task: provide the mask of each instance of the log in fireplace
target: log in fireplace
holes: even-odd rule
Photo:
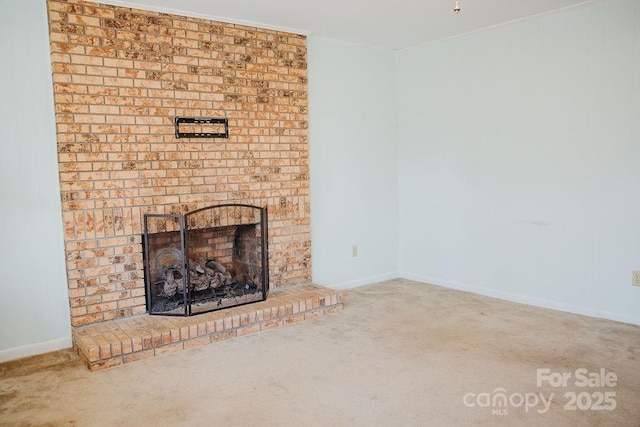
[[[200,209],[183,214],[145,214],[143,235],[147,310],[149,314],[161,315],[188,316],[239,305],[266,300],[269,288],[267,208],[240,204],[224,204]]]

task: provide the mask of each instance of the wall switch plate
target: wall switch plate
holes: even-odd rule
[[[640,270],[637,270],[632,272],[632,284],[635,286],[639,286],[640,288]]]
[[[354,245],[356,244],[352,245],[352,257],[357,257],[358,255],[358,245]]]

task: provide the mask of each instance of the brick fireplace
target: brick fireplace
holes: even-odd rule
[[[146,313],[142,239],[143,214],[181,214],[215,204],[236,203],[267,207],[269,214],[269,283],[273,290],[311,281],[311,258],[307,114],[306,37],[296,34],[76,0],[48,0],[58,151],[71,322],[73,329]],[[227,117],[229,138],[175,138],[174,118],[179,117]]]

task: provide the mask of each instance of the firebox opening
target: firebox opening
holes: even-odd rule
[[[187,316],[239,305],[265,300],[268,292],[267,208],[245,205],[221,205],[201,209],[182,215],[146,214],[144,218],[145,276],[147,299],[147,311],[151,314],[176,315]]]

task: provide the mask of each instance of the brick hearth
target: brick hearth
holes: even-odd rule
[[[301,286],[284,288],[271,293],[266,301],[189,317],[149,316],[132,317],[73,329],[74,348],[92,371],[103,369],[166,353],[195,347],[226,339],[249,334],[297,322],[341,310],[343,306],[342,293],[320,286],[311,284]]]

